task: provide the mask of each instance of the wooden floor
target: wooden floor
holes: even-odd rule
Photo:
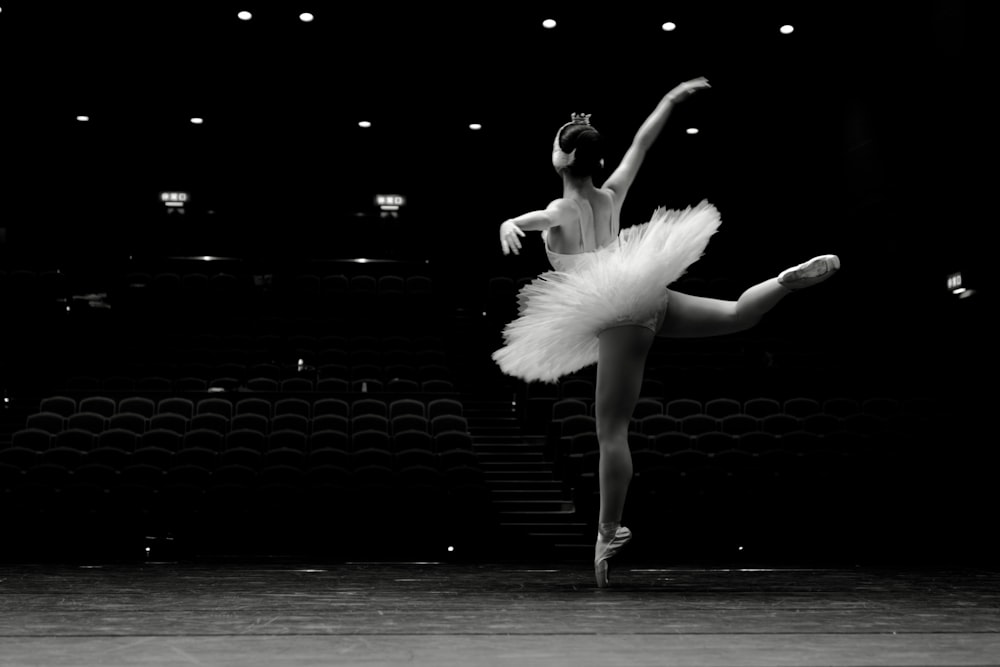
[[[613,570],[613,589],[596,590],[587,563],[556,564],[245,562],[212,562],[85,565],[0,564],[0,665],[90,666],[147,665],[514,665],[521,667],[557,665],[825,666],[898,665],[903,666],[1000,665],[1000,572],[980,569],[918,570],[669,567],[623,563]]]

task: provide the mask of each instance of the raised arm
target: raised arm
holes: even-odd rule
[[[706,78],[700,77],[680,84],[665,95],[654,110],[642,124],[636,134],[630,147],[626,152],[621,162],[603,184],[604,188],[610,190],[617,203],[621,204],[634,180],[647,152],[659,136],[675,104],[685,99],[699,89],[711,87]]]
[[[552,202],[544,209],[529,212],[503,222],[500,227],[500,238],[502,250],[505,255],[510,253],[519,254],[521,247],[520,237],[524,237],[524,231],[541,231],[553,227],[572,223],[578,214],[576,207],[567,199],[557,199]]]

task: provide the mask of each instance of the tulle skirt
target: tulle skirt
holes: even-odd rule
[[[504,345],[491,356],[504,373],[528,381],[555,382],[560,378],[597,362],[600,333],[608,328],[630,324],[654,327],[667,307],[667,287],[683,275],[689,267],[703,255],[710,238],[722,223],[717,209],[706,201],[682,210],[656,209],[650,221],[621,230],[617,242],[586,255],[572,271],[547,271],[525,286],[518,293],[519,313],[503,330]]]

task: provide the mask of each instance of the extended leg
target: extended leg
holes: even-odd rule
[[[750,287],[735,301],[730,301],[693,296],[670,290],[667,311],[658,335],[677,338],[718,336],[746,330],[757,324],[761,318],[791,292],[822,282],[834,274],[840,267],[839,259],[833,255],[823,255],[782,272],[778,277],[767,280]]]

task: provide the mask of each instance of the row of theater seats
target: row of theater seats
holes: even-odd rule
[[[454,394],[457,389],[455,382],[446,378],[451,372],[448,368],[419,369],[420,376],[428,379],[417,380],[399,376],[386,378],[370,369],[347,369],[348,378],[336,377],[343,370],[321,368],[316,370],[320,377],[294,376],[277,379],[270,377],[254,376],[243,379],[229,375],[215,375],[209,372],[209,377],[184,375],[180,369],[176,376],[151,375],[136,378],[126,375],[114,375],[103,377],[88,375],[74,375],[57,382],[62,390],[70,392],[94,392],[103,391],[119,393],[137,392],[146,393],[248,392],[261,393],[297,393],[348,394],[373,393],[397,395],[404,394]]]
[[[216,451],[238,447],[267,451],[278,449],[292,449],[302,452],[331,448],[349,452],[361,449],[376,448],[391,453],[405,449],[419,449],[435,453],[455,449],[472,450],[472,435],[464,428],[464,421],[461,417],[441,416],[441,426],[453,425],[459,428],[430,432],[419,429],[405,429],[391,432],[382,428],[366,428],[372,416],[377,421],[382,418],[372,415],[358,417],[350,432],[336,428],[288,428],[261,430],[249,426],[223,430],[201,426],[184,428],[183,418],[166,420],[173,427],[159,426],[140,432],[118,427],[92,431],[70,427],[52,433],[39,428],[29,427],[16,430],[10,435],[10,445],[0,450],[0,455],[14,457],[13,450],[42,453],[56,449],[63,451],[89,452],[96,448],[110,446],[127,451],[142,447],[154,446],[170,451],[195,447]]]
[[[775,439],[753,443],[736,439],[733,443],[735,447],[716,450],[705,450],[689,448],[662,451],[651,448],[642,448],[632,451],[633,471],[640,476],[652,470],[681,477],[706,476],[737,477],[759,481],[776,478],[793,472],[806,473],[821,472],[827,475],[834,475],[851,461],[855,454],[821,447],[810,447],[820,443],[794,444]],[[575,486],[593,479],[596,474],[599,452],[588,444],[569,454],[560,466],[563,476]]]
[[[195,465],[210,472],[231,465],[239,465],[255,471],[278,465],[305,471],[324,466],[335,466],[346,473],[375,465],[388,471],[398,472],[416,466],[441,471],[462,467],[479,470],[481,466],[466,434],[451,432],[439,437],[412,437],[407,433],[395,436],[364,432],[351,438],[339,432],[318,432],[309,437],[294,433],[282,432],[269,436],[253,431],[234,431],[226,436],[206,431],[194,431],[182,436],[168,431],[151,431],[139,436],[125,431],[107,431],[85,440],[53,437],[49,446],[37,441],[20,443],[0,450],[0,463],[13,475],[8,481],[21,477],[13,471],[28,474],[40,466],[70,473],[85,466],[100,465],[115,471],[122,471],[133,465],[147,465],[163,470],[182,465]]]
[[[856,433],[844,432],[823,436],[802,432],[777,435],[757,431],[739,435],[711,432],[695,436],[678,433],[664,433],[653,436],[630,434],[630,444],[635,470],[665,465],[684,468],[709,466],[726,468],[726,462],[741,465],[743,470],[758,469],[765,470],[774,461],[788,461],[841,460],[853,456],[885,456],[890,451],[898,453],[899,449],[885,446],[874,447],[871,437]],[[559,443],[554,465],[562,476],[568,475],[571,480],[584,472],[595,472],[600,449],[596,436],[589,432],[566,437]]]
[[[37,411],[27,417],[25,427],[14,432],[8,445],[0,449],[0,488],[13,511],[39,511],[47,507],[70,512],[178,511],[178,507],[240,499],[244,507],[267,507],[277,496],[289,500],[311,497],[346,499],[345,494],[360,494],[371,507],[381,503],[385,512],[374,517],[388,521],[405,510],[400,503],[432,498],[474,502],[486,512],[488,495],[479,460],[473,450],[462,403],[456,399],[378,398],[242,398],[169,396],[158,398],[136,395],[122,397],[53,395],[40,399]]]
[[[654,414],[631,419],[630,428],[633,433],[651,436],[671,432],[694,436],[715,432],[726,435],[739,435],[756,431],[779,435],[800,431],[822,436],[839,431],[848,431],[871,435],[887,431],[905,432],[916,427],[903,418],[892,419],[866,414],[859,414],[843,417],[822,413],[801,417],[796,417],[786,413],[774,414],[759,418],[743,413],[729,415],[720,418],[698,413],[679,418],[663,414]],[[549,422],[549,438],[559,438],[574,435],[580,432],[592,432],[596,430],[595,417],[588,415],[573,415]]]
[[[633,414],[634,420],[654,415],[663,415],[676,419],[699,415],[720,419],[740,414],[759,419],[780,415],[801,418],[824,415],[840,418],[848,418],[860,415],[883,418],[934,416],[947,409],[931,398],[902,399],[880,396],[860,399],[846,396],[834,396],[821,399],[807,396],[793,396],[785,399],[763,396],[758,396],[742,400],[730,397],[718,397],[702,401],[691,397],[665,399],[647,396],[639,398]],[[548,418],[556,420],[575,415],[594,415],[593,391],[574,397],[565,397],[552,400],[547,406],[550,410]]]
[[[336,431],[352,435],[369,429],[394,436],[407,430],[435,436],[446,431],[468,432],[468,423],[464,416],[448,414],[439,415],[431,419],[418,414],[401,414],[391,418],[376,414],[361,414],[351,417],[328,414],[310,418],[299,414],[281,414],[271,417],[256,413],[237,414],[230,418],[214,413],[202,413],[189,418],[179,414],[169,412],[147,417],[137,413],[123,412],[107,417],[94,412],[78,412],[67,417],[51,412],[34,412],[26,418],[25,429],[45,432],[53,436],[69,431],[80,431],[93,434],[116,430],[123,430],[138,435],[153,431],[167,430],[181,435],[198,430],[209,430],[224,435],[234,431],[251,430],[266,435],[287,430],[308,435],[321,431]]]
[[[734,440],[745,435],[795,438],[804,443],[826,437],[832,443],[836,437],[845,442],[852,441],[850,435],[896,439],[941,424],[932,420],[936,410],[925,400],[909,402],[883,397],[874,397],[862,400],[845,397],[834,397],[823,400],[807,397],[794,397],[781,401],[766,396],[741,401],[730,398],[717,398],[702,402],[688,397],[666,401],[650,398],[639,399],[630,424],[631,437],[639,444],[659,438],[658,442],[668,442],[661,437],[669,435],[680,444],[700,442],[699,447],[716,451],[733,447]],[[596,433],[593,401],[578,399],[558,399],[551,404],[546,432],[549,448],[557,456],[568,447],[569,439],[580,434]],[[673,448],[686,448],[674,442]]]
[[[328,396],[312,399],[300,397],[283,397],[271,399],[256,396],[235,398],[212,396],[193,398],[182,396],[170,396],[155,398],[135,395],[116,398],[110,396],[90,395],[77,398],[73,396],[53,395],[39,399],[37,412],[49,412],[68,418],[80,412],[95,413],[107,419],[123,413],[136,414],[148,419],[157,415],[171,413],[190,419],[201,414],[216,414],[229,419],[245,414],[256,414],[269,418],[290,414],[311,418],[333,415],[349,418],[370,413],[392,419],[403,414],[419,415],[430,419],[442,415],[464,415],[464,407],[460,399],[444,397],[427,399],[362,397],[351,400]]]
[[[167,449],[177,449],[180,440],[193,441],[199,437],[209,449],[222,449],[222,439],[241,437],[248,441],[259,442],[261,450],[284,446],[304,450],[311,439],[348,449],[357,449],[357,441],[365,438],[369,446],[385,446],[392,449],[417,448],[439,451],[460,446],[471,450],[471,437],[461,401],[442,397],[425,402],[415,398],[399,398],[389,401],[371,397],[350,401],[340,398],[324,398],[311,402],[302,398],[280,398],[274,401],[255,397],[247,397],[232,401],[220,397],[191,398],[175,396],[155,400],[144,396],[128,396],[117,400],[108,396],[87,396],[78,400],[69,396],[49,396],[40,401],[38,410],[28,415],[22,428],[11,434],[12,446],[40,451],[54,447],[71,447],[86,452],[105,439],[116,438],[120,440],[160,438],[172,444]]]

